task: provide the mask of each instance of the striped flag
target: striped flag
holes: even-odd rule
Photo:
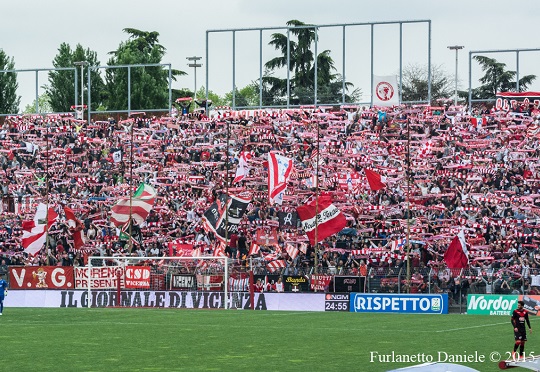
[[[274,272],[282,268],[286,267],[286,263],[285,260],[277,260],[267,263],[267,267],[270,272]]]
[[[142,183],[140,185],[131,199],[131,209],[130,206],[130,198],[122,198],[111,209],[112,213],[110,221],[117,227],[123,226],[130,220],[130,208],[131,210],[131,217],[138,225],[145,221],[153,206],[157,194],[154,188],[150,185]]]
[[[272,205],[276,203],[282,206],[283,198],[283,193],[292,174],[293,168],[293,160],[280,155],[274,152],[268,152],[268,180],[269,202]]]
[[[29,221],[22,221],[23,234],[21,243],[24,248],[24,252],[25,252],[34,257],[41,249],[46,240],[47,231],[56,221],[58,215],[53,208],[47,208],[46,204],[40,203],[37,208],[37,210],[33,220]]]
[[[294,260],[300,252],[298,248],[290,244],[286,244],[285,249],[288,255]]]

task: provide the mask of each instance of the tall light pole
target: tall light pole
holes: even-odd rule
[[[192,57],[186,57],[186,59],[194,63],[188,63],[189,68],[190,67],[193,67],[194,69],[194,100],[196,99],[197,79],[196,71],[197,67],[201,67],[203,65],[199,63],[197,63],[197,61],[202,59],[202,57],[198,57],[194,56]]]
[[[448,49],[453,50],[455,50],[455,76],[455,91],[454,102],[454,106],[457,106],[458,94],[457,95],[458,77],[458,51],[464,48],[464,46],[460,46],[456,45],[454,46],[448,46]]]
[[[84,81],[83,77],[84,67],[89,63],[86,61],[77,61],[73,63],[73,64],[77,66],[80,66],[81,70],[80,81],[81,79],[81,106],[84,106]],[[82,112],[84,113],[84,109]]]

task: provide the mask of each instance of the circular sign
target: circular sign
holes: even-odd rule
[[[379,83],[378,83],[376,87],[376,95],[380,101],[387,101],[391,100],[394,94],[394,89],[393,87],[390,83],[383,81]]]

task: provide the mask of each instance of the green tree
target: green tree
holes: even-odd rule
[[[16,73],[0,73],[0,114],[13,114],[18,113],[21,97],[17,95],[17,91],[18,85]],[[11,70],[15,69],[15,63],[13,57],[10,57],[0,48],[0,70]]]
[[[265,64],[265,73],[263,77],[263,104],[268,105],[282,104],[286,101],[287,87],[287,80],[275,77],[274,72],[280,68],[287,67],[287,45],[289,45],[289,71],[293,74],[290,78],[290,102],[294,104],[310,104],[314,102],[315,74],[315,57],[311,48],[316,39],[315,28],[304,28],[309,25],[297,20],[292,20],[286,23],[291,28],[289,41],[286,35],[279,33],[274,33],[269,44],[282,53]],[[330,55],[330,50],[325,50],[317,55],[317,91],[318,103],[334,103],[342,101],[343,89],[342,76],[335,73],[336,69],[333,60]],[[350,83],[345,84],[346,101],[350,102],[358,99],[361,91],[355,90],[347,95],[349,90],[354,86]]]
[[[494,99],[497,92],[505,91],[516,92],[516,71],[511,71],[506,69],[506,64],[485,56],[474,56],[473,58],[479,63],[484,74],[479,80],[482,84],[482,86],[472,89],[472,99]],[[519,87],[518,91],[526,91],[529,85],[536,79],[536,75],[525,75],[519,79]]]
[[[95,67],[101,65],[97,58],[97,53],[88,49],[84,49],[81,44],[77,44],[73,51],[68,43],[62,43],[58,49],[58,53],[53,60],[53,65],[55,68],[70,67],[76,67],[78,76],[77,89],[77,100],[79,105],[81,104],[80,79],[83,79],[84,98],[83,102],[87,100],[87,83],[89,67]],[[75,80],[73,71],[69,70],[49,71],[48,78],[49,85],[43,86],[49,97],[49,101],[53,112],[69,112],[72,106],[75,102]],[[102,104],[105,85],[98,70],[91,73],[91,107],[94,111]],[[83,75],[81,78],[80,67],[73,64],[82,61],[88,63],[83,69]]]
[[[31,104],[26,105],[24,111],[23,109],[23,114],[34,114],[49,113],[54,112],[54,111],[50,102],[50,96],[46,93],[44,93],[38,96],[38,109],[36,113],[36,103],[35,99]]]
[[[168,70],[161,66],[147,67],[131,67],[131,109],[155,109],[168,107],[169,94],[168,89]],[[123,30],[129,35],[129,39],[120,43],[116,51],[109,52],[112,56],[108,62],[110,66],[144,64],[161,64],[166,50],[158,41],[159,33],[142,31],[130,27]],[[106,99],[108,110],[126,110],[128,106],[128,68],[111,68],[106,71],[107,95]],[[174,81],[176,76],[185,75],[184,71],[172,70],[172,77]]]
[[[428,101],[428,67],[417,64],[409,64],[403,68],[402,75],[402,102],[408,102]],[[455,80],[439,65],[431,65],[431,98],[432,102],[442,99],[453,97],[454,93]]]
[[[211,108],[215,108],[217,106],[226,106],[224,105],[230,106],[231,102],[226,100],[224,97],[221,97],[217,94],[210,90],[208,93],[208,98],[212,103]],[[200,101],[206,99],[206,91],[204,86],[197,91],[197,100]]]
[[[235,94],[235,107],[259,107],[259,85],[257,82],[253,82],[240,89],[236,89]],[[224,101],[228,106],[232,106],[232,91],[225,94]]]

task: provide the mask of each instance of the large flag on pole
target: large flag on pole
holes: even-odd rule
[[[249,193],[242,194],[237,196],[229,195],[222,193],[204,214],[203,217],[203,227],[208,232],[213,232],[217,239],[224,242],[226,236],[229,237],[234,233],[238,233],[238,226],[251,200],[252,195]],[[227,228],[228,233],[225,232]]]
[[[335,206],[331,203],[331,196],[327,195],[319,196],[318,203],[314,200],[307,204],[299,207],[297,209],[298,214],[302,222],[303,229],[307,235],[311,244],[315,244],[315,232],[317,228],[317,238],[318,242],[342,230],[346,225],[346,218],[342,212]]]
[[[83,247],[85,243],[84,238],[82,233],[83,225],[81,221],[75,217],[75,215],[72,209],[66,206],[65,205],[64,210],[66,218],[66,222],[72,234],[73,241],[75,249],[79,249]]]
[[[24,248],[24,252],[28,253],[29,255],[34,256],[39,252],[46,240],[47,231],[54,223],[59,215],[51,208],[47,208],[46,204],[40,203],[37,208],[37,210],[33,220],[22,221],[23,234],[21,243]]]
[[[399,98],[398,91],[397,78],[395,75],[391,76],[379,76],[373,75],[373,84],[372,101],[374,106],[393,106],[399,104]]]
[[[457,236],[455,236],[444,255],[444,260],[448,268],[453,269],[458,268],[456,269],[466,268],[468,265],[468,251],[466,247],[466,243],[464,233],[463,231],[460,231]]]
[[[130,220],[130,213],[135,223],[140,224],[145,221],[151,210],[155,201],[157,193],[151,185],[141,183],[140,185],[131,199],[131,209],[130,206],[130,198],[121,198],[111,209],[112,212],[110,220],[116,227],[122,227]]]
[[[281,205],[283,201],[283,193],[287,187],[287,183],[293,171],[293,163],[292,159],[279,155],[274,152],[270,152],[268,155],[268,181],[269,201],[272,206],[275,203]]]

